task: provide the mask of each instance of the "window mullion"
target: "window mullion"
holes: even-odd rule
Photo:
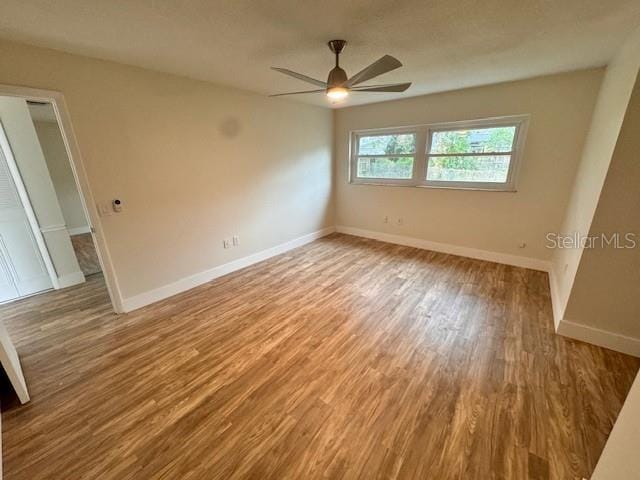
[[[426,178],[426,152],[428,151],[427,142],[427,136],[428,128],[421,128],[416,131],[416,144],[414,164],[413,175],[413,182],[416,186],[422,184]]]

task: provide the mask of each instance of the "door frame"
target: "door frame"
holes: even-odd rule
[[[0,84],[0,96],[18,97],[28,101],[43,102],[50,103],[54,110],[56,118],[63,140],[71,168],[80,196],[83,209],[89,222],[97,253],[113,308],[116,313],[124,313],[122,296],[110,253],[105,238],[104,233],[94,198],[88,179],[82,156],[75,135],[64,97],[61,92],[27,87]],[[47,258],[51,261],[48,252],[45,248]],[[36,231],[42,236],[38,227]]]

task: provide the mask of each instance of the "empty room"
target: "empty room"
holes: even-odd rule
[[[640,4],[637,0],[489,1],[190,1],[2,0],[0,22],[0,478],[7,480],[415,479],[460,480],[640,480]]]

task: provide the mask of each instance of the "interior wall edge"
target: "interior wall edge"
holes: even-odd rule
[[[556,331],[560,335],[595,345],[629,355],[640,358],[640,338],[631,337],[592,327],[564,319],[560,319]]]
[[[520,256],[456,245],[431,241],[413,237],[404,236],[340,225],[337,225],[336,231],[347,234],[381,241],[411,247],[486,261],[547,272],[550,270],[550,261],[529,257]]]
[[[562,303],[563,298],[560,294],[557,274],[555,270],[555,266],[552,261],[549,270],[549,284],[554,327],[557,333],[564,310]]]
[[[573,181],[568,202],[565,207],[560,232],[586,235],[590,232],[592,223],[611,162],[640,67],[637,53],[640,46],[640,26],[630,35],[614,57],[606,67],[605,74],[599,91],[580,159]],[[551,259],[556,275],[558,303],[560,310],[560,318],[565,315],[574,286],[584,249],[579,248],[574,250],[564,249],[556,249]]]
[[[296,248],[328,235],[336,231],[335,226],[329,226],[272,247],[220,265],[146,292],[123,299],[122,305],[125,313],[135,310],[178,294],[228,274]]]

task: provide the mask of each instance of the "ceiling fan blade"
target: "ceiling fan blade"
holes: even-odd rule
[[[325,88],[327,87],[327,83],[299,73],[287,69],[275,67],[271,67],[271,69],[306,82]]]
[[[274,97],[290,95],[304,94],[309,93],[314,93],[323,92],[326,90],[324,89],[318,89],[316,90],[301,91],[275,94],[269,95],[269,97]]]
[[[401,62],[395,58],[389,55],[385,55],[378,60],[351,77],[347,82],[345,86],[351,87],[398,68],[402,66]]]
[[[407,83],[402,83],[382,85],[364,86],[358,87],[354,87],[352,90],[355,92],[403,92],[407,90],[411,85],[410,81]]]

